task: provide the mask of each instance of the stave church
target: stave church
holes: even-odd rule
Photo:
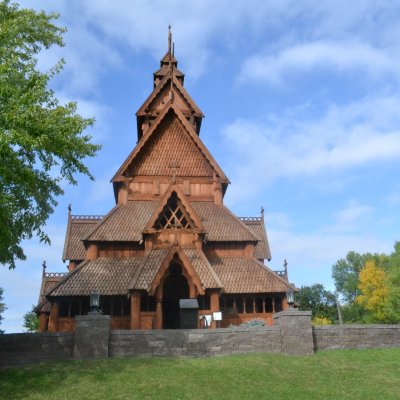
[[[212,328],[236,325],[256,319],[272,326],[274,313],[287,309],[286,291],[295,289],[288,281],[287,269],[273,272],[265,263],[272,259],[262,211],[258,217],[236,217],[223,203],[229,180],[200,138],[203,114],[184,87],[184,75],[178,68],[169,31],[168,38],[168,50],[161,60],[160,67],[153,75],[153,90],[137,112],[137,145],[128,156],[111,180],[115,198],[115,206],[105,215],[73,215],[69,207],[63,258],[68,264],[68,273],[47,273],[43,264],[42,283],[36,310],[40,321],[40,331],[75,331],[75,316],[87,314],[90,310],[90,298],[93,293],[98,294],[100,312],[111,316],[111,329],[181,329],[181,306],[184,299],[194,300],[198,318],[195,327],[201,328],[208,324]]]

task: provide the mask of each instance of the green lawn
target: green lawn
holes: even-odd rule
[[[0,399],[72,399],[76,400],[87,399],[166,399],[294,399],[338,399],[365,400],[400,399],[400,349],[383,349],[381,350],[344,350],[320,352],[312,356],[292,357],[281,355],[248,355],[211,358],[136,358],[110,359],[98,361],[76,361],[44,364],[0,371]]]

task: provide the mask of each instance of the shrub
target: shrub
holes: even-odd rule
[[[312,323],[314,326],[319,325],[332,325],[332,324],[331,320],[325,317],[315,317],[312,321]]]

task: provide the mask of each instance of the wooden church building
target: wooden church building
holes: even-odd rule
[[[222,203],[230,181],[199,137],[203,114],[184,87],[184,75],[178,68],[172,49],[170,31],[167,52],[161,60],[160,69],[154,73],[153,91],[137,112],[137,144],[112,179],[116,205],[105,216],[73,215],[69,209],[63,259],[69,261],[67,273],[46,273],[44,266],[39,304],[36,309],[40,320],[40,331],[71,331],[75,329],[75,316],[88,314],[90,294],[99,293],[101,312],[111,316],[111,329],[149,329],[180,328],[180,299],[198,299],[198,328],[205,324],[204,316],[218,315],[223,317],[217,324],[213,319],[210,327],[236,325],[254,319],[264,320],[269,326],[273,324],[273,314],[287,308],[286,291],[294,288],[287,280],[287,270],[274,272],[263,263],[271,257],[262,211],[260,217],[237,217]]]

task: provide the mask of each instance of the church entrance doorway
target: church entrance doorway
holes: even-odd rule
[[[172,263],[169,268],[169,273],[164,282],[163,289],[163,329],[180,329],[180,319],[179,300],[189,298],[189,286],[186,278],[182,274],[182,267],[176,263]]]

